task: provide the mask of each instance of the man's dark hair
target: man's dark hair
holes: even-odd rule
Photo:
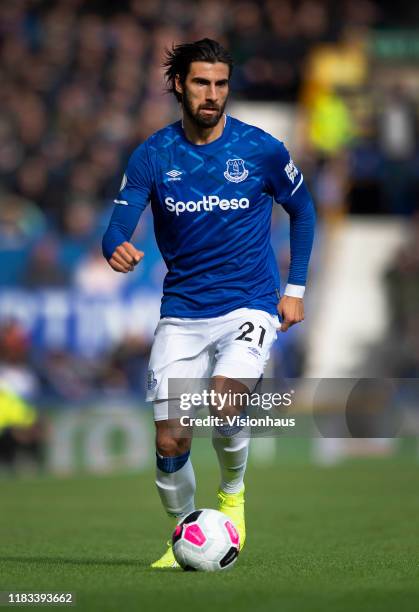
[[[173,93],[179,102],[183,98],[175,89],[175,78],[178,74],[182,84],[185,82],[189,69],[191,63],[199,61],[212,63],[221,62],[229,65],[229,79],[231,75],[233,67],[233,59],[229,52],[225,49],[216,41],[205,37],[204,39],[190,43],[186,43],[172,46],[172,49],[166,49],[166,56],[162,66],[166,68],[165,73],[167,87],[167,91]]]

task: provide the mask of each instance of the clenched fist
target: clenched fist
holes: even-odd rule
[[[289,328],[291,326],[304,320],[304,308],[303,299],[284,295],[281,299],[277,307],[277,311],[281,317],[282,321],[280,329],[281,332],[286,332]]]
[[[126,241],[117,247],[108,262],[113,269],[118,272],[126,273],[134,270],[134,267],[144,258],[144,253],[135,248],[130,242]]]

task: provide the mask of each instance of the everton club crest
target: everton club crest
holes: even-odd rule
[[[226,170],[224,173],[224,177],[229,181],[237,183],[244,181],[247,177],[249,173],[243,164],[245,163],[242,159],[238,158],[236,159],[231,159],[227,160],[226,165]]]

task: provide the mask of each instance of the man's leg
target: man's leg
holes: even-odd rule
[[[169,516],[174,517],[179,520],[194,510],[195,478],[190,456],[191,438],[185,436],[184,428],[180,428],[174,420],[155,421],[156,431],[156,484],[164,508]]]
[[[156,483],[159,495],[166,513],[173,519],[172,527],[184,517],[195,509],[194,495],[196,486],[193,468],[190,458],[191,436],[190,430],[180,426],[178,421],[173,420],[156,420]],[[171,542],[167,541],[168,548],[162,557],[152,564],[152,568],[169,568],[177,566],[172,550]]]
[[[217,455],[220,468],[221,480],[219,489],[226,493],[239,493],[244,487],[244,479],[247,463],[249,443],[249,438],[241,437],[240,432],[235,435],[223,435],[221,428],[214,430],[213,434],[212,443]]]
[[[212,443],[217,455],[220,468],[221,481],[218,493],[218,509],[228,515],[236,525],[240,538],[240,549],[244,544],[246,536],[244,510],[244,479],[247,463],[249,443],[250,439],[246,429],[225,425],[213,429]],[[246,395],[249,391],[247,387],[240,382],[216,375],[212,380],[211,388],[222,394],[226,393]],[[227,404],[218,412],[218,416],[237,416],[244,411],[241,406]]]
[[[220,468],[221,478],[220,489],[226,493],[237,493],[243,489],[243,483],[247,462],[249,442],[249,437],[245,435],[242,428],[225,425],[218,428],[214,428],[212,442],[218,458]],[[240,382],[219,376],[212,378],[212,383],[211,387],[218,393],[223,394],[227,392],[243,394],[248,394],[248,388]],[[226,414],[238,416],[244,411],[238,406],[232,406],[228,405],[218,412],[222,417]]]
[[[168,398],[174,393],[169,387],[169,380],[192,378],[200,379],[208,370],[208,353],[206,349],[208,343],[207,326],[205,322],[168,317],[162,318],[157,326],[149,362],[147,400],[153,402],[156,431],[156,484],[164,509],[172,518],[172,527],[194,508],[195,478],[189,455],[192,433],[190,428],[176,426],[179,415],[177,401],[170,407]],[[175,562],[170,541],[166,554],[151,567],[173,567]]]
[[[212,388],[221,394],[232,393],[223,397],[231,398],[231,405],[217,413],[221,415],[228,413],[237,417],[243,407],[240,400],[241,394],[245,396],[253,392],[263,372],[269,356],[270,348],[276,337],[276,331],[279,324],[278,317],[262,311],[244,308],[233,311],[217,322],[217,329],[213,329],[213,336],[217,338],[215,346],[215,363],[212,373]],[[239,532],[241,549],[243,547],[245,539],[244,488],[243,480],[246,468],[250,431],[245,429],[223,427],[222,437],[215,437],[214,445],[220,465],[221,477],[221,485],[218,493],[219,509],[231,517]]]

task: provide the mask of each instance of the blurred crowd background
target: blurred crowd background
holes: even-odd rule
[[[231,85],[233,103],[264,103],[292,110],[293,155],[303,169],[318,209],[319,227],[310,283],[321,285],[325,260],[335,257],[329,241],[352,217],[397,224],[401,237],[380,275],[380,289],[387,308],[386,326],[365,351],[364,362],[374,360],[374,376],[417,377],[419,373],[419,120],[419,5],[408,1],[345,0],[221,0],[122,0],[118,2],[88,0],[1,0],[0,11],[0,327],[0,429],[15,423],[26,408],[83,405],[99,394],[115,398],[129,393],[143,397],[148,354],[165,270],[154,241],[151,216],[145,213],[134,238],[146,253],[145,264],[135,274],[119,275],[110,270],[101,256],[100,242],[130,152],[154,131],[177,119],[180,113],[173,97],[165,94],[161,64],[164,50],[174,43],[212,36],[230,49],[236,63]],[[273,373],[294,377],[308,374],[307,335],[294,329],[276,344]],[[274,216],[272,240],[282,271],[288,264],[288,230],[279,214]],[[129,303],[138,322],[122,333],[118,327],[118,303]],[[100,316],[108,323],[106,339],[100,335]],[[307,299],[313,311],[322,307],[318,299]],[[34,424],[34,440],[40,435]]]

